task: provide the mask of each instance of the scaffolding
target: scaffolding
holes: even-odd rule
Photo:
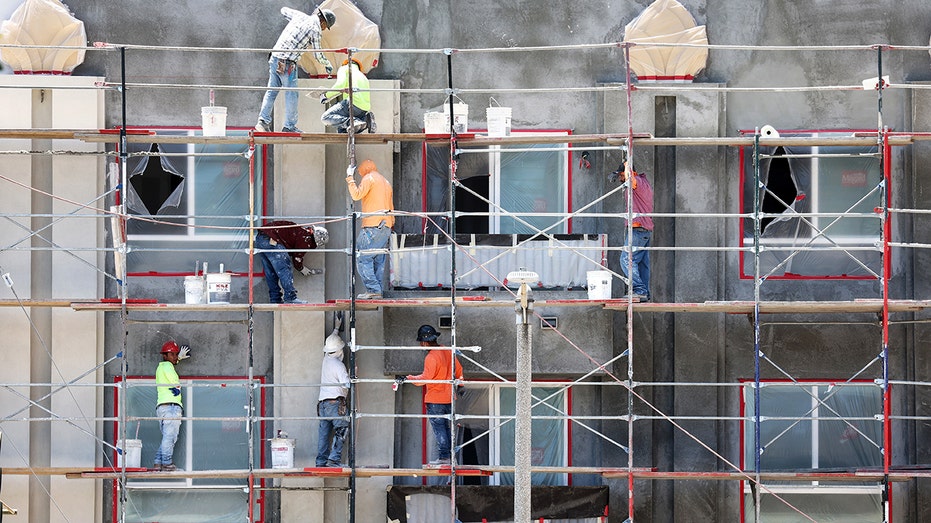
[[[156,131],[135,132],[127,126],[125,92],[138,89],[267,89],[249,86],[165,84],[139,84],[105,81],[93,88],[121,92],[123,121],[116,131],[29,129],[0,131],[3,140],[75,140],[82,143],[117,145],[117,151],[90,152],[118,158],[121,180],[91,202],[63,202],[108,224],[116,237],[130,219],[160,224],[160,216],[129,213],[123,197],[115,210],[99,203],[129,188],[128,165],[131,143],[187,143],[244,145],[250,173],[247,225],[230,227],[248,235],[248,303],[226,305],[146,303],[130,298],[126,263],[113,262],[114,274],[95,267],[117,290],[117,300],[80,301],[50,298],[24,299],[10,274],[0,269],[13,297],[0,304],[27,310],[52,309],[119,314],[122,337],[119,353],[71,380],[2,384],[3,388],[21,397],[25,406],[5,415],[0,424],[64,422],[94,438],[105,467],[4,467],[3,474],[112,480],[118,509],[113,518],[125,522],[132,490],[177,487],[141,487],[129,480],[220,478],[246,480],[249,522],[257,519],[256,494],[269,489],[301,488],[266,485],[265,479],[301,476],[346,478],[346,487],[309,487],[345,491],[348,521],[356,521],[358,479],[376,477],[450,477],[451,521],[455,521],[457,478],[505,473],[587,474],[627,482],[627,520],[634,521],[638,480],[736,481],[747,485],[754,521],[760,521],[764,498],[784,505],[801,519],[814,521],[784,486],[789,483],[843,483],[880,489],[882,521],[892,521],[892,484],[931,476],[922,463],[894,463],[892,453],[893,422],[903,424],[931,419],[926,413],[896,414],[891,387],[918,389],[930,383],[894,376],[890,358],[890,328],[900,322],[895,313],[919,313],[931,307],[931,301],[894,299],[890,294],[892,249],[924,249],[929,245],[893,239],[892,219],[928,211],[894,207],[891,192],[894,147],[908,147],[929,138],[929,132],[893,132],[883,123],[883,94],[891,87],[879,82],[876,87],[877,128],[838,136],[764,136],[758,128],[739,136],[661,137],[635,132],[633,102],[638,92],[669,91],[668,87],[634,83],[629,74],[624,85],[583,88],[550,87],[514,90],[526,94],[571,90],[600,93],[623,91],[627,104],[627,133],[582,135],[494,137],[456,132],[450,117],[450,132],[442,135],[418,133],[357,134],[351,129],[347,135],[310,133],[299,136],[253,132],[227,137],[173,136]],[[351,390],[365,383],[389,387],[395,379],[358,376],[356,357],[363,350],[405,350],[413,347],[362,345],[357,338],[358,313],[399,308],[449,307],[451,353],[491,378],[448,381],[452,384],[521,386],[472,356],[481,348],[458,346],[457,317],[462,308],[520,308],[522,297],[524,312],[545,323],[547,307],[575,307],[605,310],[625,319],[626,348],[604,362],[587,354],[583,340],[568,339],[555,324],[550,327],[595,368],[560,385],[551,397],[580,386],[619,387],[627,412],[621,416],[574,416],[533,396],[532,419],[558,419],[591,433],[626,457],[626,466],[508,466],[455,464],[441,468],[405,468],[358,462],[356,449],[361,419],[383,417],[426,421],[431,415],[369,412],[351,392],[348,467],[265,469],[262,445],[271,429],[264,424],[283,419],[265,414],[256,398],[286,386],[315,390],[326,383],[265,383],[253,376],[255,313],[287,310],[309,314],[347,312]],[[552,249],[572,252],[594,268],[606,270],[605,257],[631,251],[625,246],[602,246],[594,257],[583,249],[566,246],[551,229],[573,218],[622,219],[629,237],[637,214],[632,211],[632,194],[620,185],[570,213],[514,212],[472,190],[472,196],[485,199],[489,213],[456,211],[457,190],[470,191],[456,175],[464,146],[481,154],[546,143],[572,152],[584,143],[635,159],[644,147],[749,148],[752,203],[738,212],[651,212],[656,219],[709,220],[731,228],[734,220],[751,225],[748,245],[661,245],[644,248],[649,253],[726,253],[751,259],[752,299],[696,302],[640,302],[630,294],[626,299],[534,299],[531,303],[470,253],[476,248],[458,241],[455,218],[468,215],[506,217],[534,230],[530,237],[499,249],[500,254],[533,247],[532,239],[547,238]],[[355,166],[357,144],[386,144],[406,141],[449,147],[448,208],[441,212],[398,210],[394,215],[424,220],[450,245],[450,283],[445,297],[357,300],[354,274],[358,220],[363,217],[348,201],[345,216],[263,216],[255,211],[257,147],[297,147],[303,144],[346,144],[349,167]],[[188,388],[242,388],[249,402],[243,416],[185,416],[182,421],[245,423],[248,436],[247,468],[232,470],[148,471],[114,464],[110,458],[129,437],[130,425],[158,418],[129,415],[125,397],[132,388],[127,362],[132,326],[182,321],[213,321],[246,327],[247,374],[241,383],[189,383]],[[635,380],[638,316],[658,314],[746,314],[752,329],[752,380],[692,382]],[[259,220],[280,218],[346,228],[348,248],[330,247],[316,252],[346,254],[348,299],[285,306],[254,302],[254,233],[262,229]],[[870,201],[879,202],[864,212],[860,201],[846,209],[828,212],[799,212],[763,182],[763,165],[775,159],[802,158],[784,151],[786,147],[856,147],[872,149],[869,153],[843,153],[844,157],[869,157],[879,162],[880,178],[871,180]],[[863,315],[879,319],[863,322],[879,329],[876,355],[846,379],[813,383],[796,377],[787,364],[765,351],[764,332],[780,324],[766,317],[776,314],[816,317],[809,324],[851,324]],[[880,465],[854,469],[771,471],[762,465],[764,452],[798,425],[838,421],[875,451]],[[881,284],[878,294],[851,300],[765,300],[765,288],[792,258],[810,252],[834,252],[853,259],[864,272],[863,278]],[[637,425],[661,421],[722,463],[719,470],[665,470],[637,462]],[[77,383],[107,365],[120,363],[120,384],[98,383],[91,387],[121,391],[114,416],[62,417],[49,408],[51,395],[85,385]],[[736,417],[668,412],[651,399],[651,391],[712,387],[745,398],[747,410]],[[453,116],[453,95],[509,91],[460,88],[453,82],[454,58],[468,53],[594,51],[622,48],[626,60],[631,43],[614,42],[600,45],[494,49],[379,50],[383,53],[421,52],[446,56],[448,86],[444,89],[398,89],[396,93],[445,95]],[[751,448],[741,449],[739,459],[716,442],[705,441],[686,427],[691,420],[730,422],[753,434]],[[75,213],[3,213],[6,219],[26,218],[40,224],[17,239],[4,239],[0,251],[71,252],[76,250],[53,243],[16,247],[59,221],[78,218]],[[764,47],[710,45],[710,52],[761,50],[875,53],[878,79],[889,73],[883,67],[883,53],[929,50],[925,47],[858,46]],[[811,399],[811,410],[783,417],[764,414],[764,391],[776,384],[765,376],[775,373],[785,385]],[[873,388],[881,395],[881,409],[863,417],[843,414],[831,398],[852,387]],[[763,221],[785,219],[787,215],[816,232],[804,244],[783,246],[765,242]],[[875,243],[850,246],[832,239],[830,228],[841,219],[876,221]],[[750,92],[863,91],[862,85],[749,88],[677,84],[676,91]],[[484,297],[474,291],[460,297],[456,280],[466,271],[484,271],[509,298]],[[124,72],[127,50],[140,49],[170,52],[200,52],[198,48],[97,44],[88,51],[119,53]],[[624,197],[626,213],[589,212],[610,196]],[[79,155],[85,152],[52,150],[4,150],[3,155],[37,156]],[[607,418],[627,425],[623,438],[612,437],[596,425]],[[176,319],[163,313],[224,313],[221,320]],[[117,259],[131,251],[131,244],[94,249]],[[0,183],[57,198],[39,187],[28,187],[5,175]],[[858,250],[879,253],[880,270],[857,257]],[[111,440],[93,425],[105,422],[120,427]],[[784,252],[782,261],[766,269],[760,259],[775,252]],[[785,212],[763,212],[763,199],[776,199]],[[459,441],[456,429],[450,432],[454,454],[474,441]],[[517,413],[497,419],[489,432],[521,418]],[[457,396],[451,395],[452,421],[469,418],[457,410]],[[872,421],[881,423],[879,440],[863,425]],[[555,218],[547,228],[534,225],[531,218]],[[285,418],[313,422],[324,417],[305,416]],[[807,158],[829,158],[833,153],[812,152]],[[404,252],[424,251],[426,246],[405,247]],[[468,268],[459,267],[457,258],[468,260]],[[552,411],[536,416],[536,406]],[[895,86],[917,90],[927,86]],[[41,79],[32,88],[43,89]]]

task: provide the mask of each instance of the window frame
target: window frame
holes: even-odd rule
[[[828,239],[842,246],[851,247],[869,247],[882,240],[882,228],[880,224],[877,236],[832,235],[830,230],[823,236],[815,238],[806,237],[805,241],[811,240],[813,245],[831,245]],[[752,162],[752,146],[739,146],[739,209],[742,214],[752,213],[752,202],[746,201],[748,186],[751,182],[747,175],[749,162]],[[785,273],[768,275],[767,280],[872,280],[877,278],[869,274],[794,274],[787,271]],[[781,135],[803,136],[834,135],[876,134],[875,129],[801,129],[799,130],[780,130]],[[812,175],[812,188],[806,199],[811,202],[812,208],[808,213],[819,213],[818,207],[825,203],[818,200],[821,189],[821,177]],[[742,217],[739,221],[739,232],[738,245],[742,248],[753,246],[753,231],[747,229],[746,224],[753,219]],[[739,279],[753,279],[754,275],[746,270],[748,257],[752,257],[752,253],[739,250]],[[797,240],[788,238],[760,238],[761,245],[784,247],[793,245]],[[830,217],[811,217],[812,224],[819,225],[820,220],[829,223],[836,218]],[[819,173],[821,158],[811,158],[812,170]],[[812,146],[812,154],[818,154],[822,148],[830,149],[834,146]],[[755,130],[738,130],[742,136],[754,136]],[[886,189],[886,199],[891,198],[892,189],[891,180]],[[884,166],[880,161],[879,172],[883,174]],[[880,193],[877,198],[881,201],[883,195]],[[835,146],[839,148],[851,148],[848,146]],[[830,154],[829,150],[823,154]]]
[[[883,487],[879,485],[838,485],[827,480],[813,480],[809,481],[794,481],[790,484],[766,484],[767,491],[777,494],[828,495],[867,495],[882,496]],[[739,429],[739,462],[740,470],[747,471],[748,438],[753,432],[753,420],[748,418],[748,403],[752,400],[755,381],[751,379],[741,379],[739,399],[740,424]],[[782,386],[793,389],[797,389],[804,385],[808,389],[837,385],[867,387],[877,387],[875,380],[839,380],[817,379],[794,380],[784,379],[767,379],[759,382],[768,386]],[[822,420],[809,418],[818,417],[817,408],[812,412],[807,413],[803,419],[809,419],[813,426],[811,437],[813,446],[805,448],[812,450],[812,459],[815,460],[816,448],[820,458],[820,446],[816,440],[821,435],[815,428]],[[739,498],[740,522],[744,523],[746,519],[747,502],[746,497],[753,493],[748,482],[742,479],[739,483],[740,493]],[[882,407],[884,400],[881,387],[878,404]],[[817,407],[826,399],[819,394]],[[887,443],[891,446],[891,441]]]
[[[483,437],[488,437],[488,466],[501,466],[502,453],[501,432],[493,425],[506,421],[502,413],[501,391],[507,389],[515,389],[514,383],[464,383],[466,389],[483,389],[488,391],[487,402],[489,434]],[[541,388],[561,388],[563,396],[561,406],[566,413],[566,419],[561,420],[561,443],[562,459],[559,466],[570,467],[572,463],[572,424],[569,419],[572,414],[572,388],[567,381],[539,381],[532,384],[532,389]],[[421,422],[422,438],[421,455],[425,464],[429,453],[430,445],[435,445],[428,418],[424,417]],[[572,486],[572,473],[556,473],[560,478],[560,486]],[[488,477],[488,485],[500,486],[503,473],[495,472]],[[426,416],[426,404],[422,397],[422,413]],[[456,411],[456,416],[473,416],[467,413]],[[470,464],[459,463],[459,468],[468,468]],[[509,418],[512,424],[515,418]],[[462,444],[461,440],[456,443]]]
[[[124,230],[124,240],[127,245],[137,244],[173,242],[191,245],[201,243],[205,245],[222,244],[230,244],[231,234],[196,234],[193,228],[185,226],[185,233],[176,235],[156,233],[151,234],[129,233]],[[262,144],[256,148],[256,183],[261,191],[255,195],[257,207],[254,212],[260,217],[264,216],[268,207],[268,176],[271,153],[270,145]],[[196,140],[203,136],[201,128],[180,126],[136,126],[127,128],[128,134],[145,136],[154,132],[167,133],[179,133],[174,136],[187,136],[193,140],[182,144],[190,155],[195,153],[197,147],[210,146],[211,144]],[[210,219],[209,215],[199,216],[196,210],[197,184],[192,182],[190,189],[186,189],[184,198],[188,205],[188,213],[172,220],[178,221],[185,220],[188,226],[194,225],[196,217]],[[195,274],[193,272],[171,270],[133,271],[127,270],[127,277],[175,276]],[[197,156],[187,156],[185,160],[186,172],[196,174]],[[227,131],[248,133],[252,128],[245,127],[227,127]],[[116,204],[121,204],[126,197],[122,190],[117,193]],[[245,201],[246,210],[243,215],[248,216],[248,201]],[[116,152],[120,153],[120,143],[116,144]],[[143,142],[150,146],[156,142]],[[110,132],[119,132],[118,128]],[[159,158],[154,156],[149,161]]]
[[[147,386],[156,387],[154,375],[127,375],[125,383],[121,376],[114,376],[113,399],[114,418],[118,420],[113,422],[113,442],[118,442],[120,438],[120,391],[130,387]],[[203,477],[194,478],[188,477],[179,479],[145,480],[129,480],[127,485],[131,487],[150,486],[155,490],[168,488],[179,489],[222,487],[229,487],[228,483],[209,484],[203,482],[212,479]],[[259,441],[258,450],[260,468],[265,468],[270,457],[264,444],[266,431],[266,406],[267,400],[264,376],[255,376],[251,380],[258,384],[258,414],[261,419],[258,422],[258,434],[251,436]],[[185,376],[179,378],[185,399],[197,397],[191,390],[198,388],[194,382],[235,382],[243,385],[248,392],[253,388],[246,386],[249,382],[249,376]],[[255,523],[264,523],[265,489],[267,482],[265,478],[257,478],[259,490],[254,494],[255,498],[254,510],[258,511]],[[118,481],[113,481],[111,487],[112,521],[118,521],[119,503]],[[182,427],[188,435],[192,434],[193,420],[183,420]],[[111,454],[114,466],[117,462],[117,453],[114,448]],[[186,401],[184,417],[197,414],[187,412],[188,406]],[[192,453],[188,447],[185,456],[190,461]],[[246,488],[249,481],[246,477],[242,488]],[[155,416],[154,409],[147,416]],[[190,437],[186,437],[187,444],[192,441]],[[194,479],[198,479],[198,485],[193,484]],[[183,468],[191,467],[188,462]],[[130,433],[127,425],[127,439]],[[196,409],[196,402],[191,405]]]
[[[556,211],[570,215],[573,211],[573,143],[563,144],[549,144],[553,149],[566,147],[558,152],[565,161],[565,166],[562,170],[561,178],[564,185],[565,193],[560,199],[561,210]],[[508,146],[493,145],[485,147],[476,147],[476,149],[488,149],[489,177],[488,199],[500,206],[500,165],[501,151]],[[428,147],[441,145],[448,147],[448,143],[433,141],[423,141],[421,148],[422,177],[421,196],[422,212],[429,212],[428,192],[428,161],[427,153]],[[572,129],[551,129],[527,130],[513,129],[510,135],[533,136],[572,136]],[[500,233],[500,216],[494,216],[493,211],[489,210],[492,214],[488,216],[488,233],[476,233],[480,234],[513,234],[511,233]],[[570,218],[555,230],[547,231],[551,234],[572,234],[572,219]],[[423,218],[421,230],[427,230],[427,219]],[[514,145],[515,148],[528,148],[530,145]],[[475,134],[485,133],[485,130],[478,130]],[[541,151],[548,148],[541,147]]]

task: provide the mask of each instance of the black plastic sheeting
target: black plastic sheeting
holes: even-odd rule
[[[552,519],[593,518],[607,515],[609,495],[609,487],[533,486],[531,493],[531,509],[534,520],[539,518]],[[514,488],[510,486],[456,486],[456,504],[459,521],[466,523],[472,522],[513,520]],[[448,500],[450,496],[450,486],[400,486],[390,485],[387,490],[387,515],[389,520],[407,523],[408,508],[406,501],[408,497],[420,494],[430,494],[443,496]]]

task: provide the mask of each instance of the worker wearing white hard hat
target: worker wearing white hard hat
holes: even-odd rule
[[[343,350],[345,345],[337,330],[335,330],[326,338],[323,349],[324,354],[321,371],[320,389],[317,414],[320,418],[318,434],[318,449],[316,460],[316,467],[343,467],[341,460],[343,445],[349,428],[347,397],[349,390],[349,376],[343,361]]]

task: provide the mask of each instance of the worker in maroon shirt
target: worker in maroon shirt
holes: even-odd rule
[[[307,304],[307,301],[298,299],[293,276],[292,267],[306,276],[312,274],[311,270],[303,265],[303,258],[306,251],[325,245],[329,238],[328,230],[321,226],[302,226],[290,221],[272,221],[257,230],[255,241],[256,254],[261,261],[269,291],[270,303]]]

